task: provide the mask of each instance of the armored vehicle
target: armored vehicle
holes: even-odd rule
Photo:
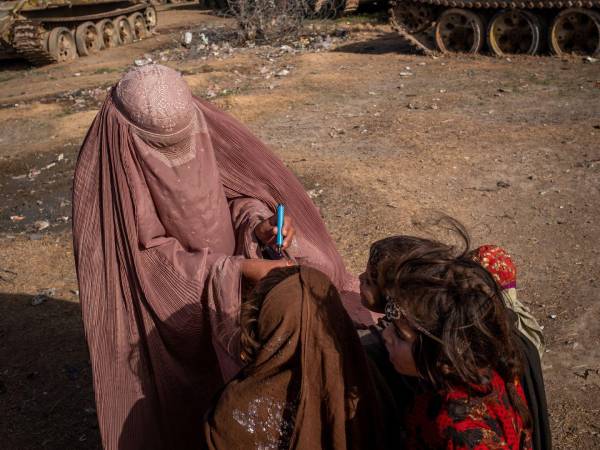
[[[535,55],[548,50],[555,55],[574,54],[593,56],[600,56],[600,0],[409,0],[394,0],[390,8],[390,19],[395,29],[415,46],[426,52],[433,50],[433,45],[441,52],[479,53],[486,44],[490,52],[498,56],[517,54]]]
[[[0,59],[22,57],[36,65],[68,61],[97,52],[103,49],[130,43],[148,36],[157,24],[157,12],[151,4],[141,0],[118,1],[114,0],[0,0]]]

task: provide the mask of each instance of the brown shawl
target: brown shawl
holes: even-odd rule
[[[230,117],[194,97],[179,73],[159,65],[132,70],[112,89],[89,130],[79,154],[73,186],[73,236],[83,318],[93,372],[98,417],[104,448],[111,449],[197,448],[200,438],[199,422],[213,394],[241,367],[235,345],[240,301],[240,258],[256,245],[253,230],[277,202],[285,202],[299,229],[297,248],[309,265],[313,263],[342,286],[347,273],[318,213],[292,173],[253,135]]]
[[[254,361],[226,386],[205,424],[206,447],[211,450],[294,449],[316,450],[321,449],[374,449],[383,448],[381,409],[368,368],[366,357],[356,333],[335,288],[325,275],[314,269],[302,267],[300,272],[289,276],[274,287],[266,296],[259,312],[257,323],[257,339],[261,346]]]

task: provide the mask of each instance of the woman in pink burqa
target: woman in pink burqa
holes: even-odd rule
[[[130,71],[111,91],[89,130],[80,152],[74,180],[73,219],[74,244],[84,324],[92,364],[99,425],[105,449],[197,448],[202,438],[201,420],[213,396],[242,366],[239,347],[239,314],[242,297],[242,281],[256,282],[273,268],[290,263],[261,259],[261,248],[273,236],[272,217],[277,203],[285,203],[287,212],[286,251],[299,262],[318,268],[328,276],[342,293],[349,315],[359,324],[370,320],[355,295],[354,280],[349,276],[319,214],[295,176],[260,141],[232,117],[194,96],[179,73],[157,64]]]

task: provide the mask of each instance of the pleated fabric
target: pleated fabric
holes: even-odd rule
[[[323,270],[340,288],[350,279],[318,213],[296,178],[264,145],[234,119],[194,97],[178,72],[159,65],[132,70],[112,89],[89,130],[79,154],[73,185],[73,237],[83,319],[93,372],[98,419],[104,448],[132,449],[197,448],[202,439],[201,420],[213,396],[241,366],[238,347],[241,292],[240,261],[245,257],[257,257],[254,226],[272,213],[276,203],[283,202],[295,220],[299,233],[295,249],[304,262]]]

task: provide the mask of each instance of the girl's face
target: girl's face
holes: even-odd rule
[[[391,322],[384,330],[382,334],[384,342],[389,354],[389,358],[396,371],[402,375],[413,376],[419,376],[412,353],[412,345],[416,338],[414,330],[407,325],[402,319]]]

